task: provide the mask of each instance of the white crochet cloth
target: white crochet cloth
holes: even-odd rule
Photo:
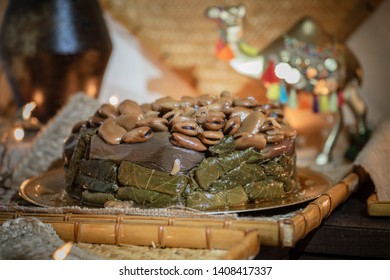
[[[371,138],[364,148],[360,153],[355,161],[355,165],[363,167],[370,176],[374,184],[377,195],[379,201],[390,201],[390,114],[384,118],[376,129]]]
[[[48,260],[53,259],[53,253],[61,246],[65,243],[56,233],[51,226],[52,225],[42,223],[41,221],[35,218],[19,218],[5,221],[0,227],[0,259],[15,260]],[[70,260],[92,259],[96,259],[98,258],[80,249],[73,246],[69,254],[66,258]]]
[[[98,101],[90,97],[83,93],[76,93],[60,111],[41,130],[35,138],[31,147],[23,158],[15,167],[12,176],[12,181],[11,188],[7,190],[5,194],[0,194],[0,202],[9,202],[11,198],[18,190],[21,183],[25,180],[29,178],[40,174],[47,170],[54,161],[62,158],[63,146],[64,139],[69,135],[74,124],[78,122],[86,119],[95,113],[99,105]]]

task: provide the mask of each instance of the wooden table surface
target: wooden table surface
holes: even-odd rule
[[[305,238],[298,242],[294,248],[286,248],[262,247],[257,259],[310,259],[325,260],[329,259],[333,260],[342,259],[350,260],[363,259],[390,259],[390,217],[376,217],[368,216],[366,200],[373,193],[374,187],[370,181],[358,188],[357,192],[341,205],[323,222],[321,226],[308,234]]]

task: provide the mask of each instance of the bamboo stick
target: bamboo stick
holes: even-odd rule
[[[359,183],[359,175],[353,172],[348,175],[339,183],[334,186],[315,200],[309,203],[307,207],[291,218],[279,222],[280,233],[280,239],[282,246],[291,247],[295,246],[296,242],[305,237],[310,232],[321,225],[322,221],[327,217],[355,191]]]
[[[96,223],[106,225],[115,224],[119,218],[121,219],[123,224],[143,224],[191,227],[199,227],[222,228],[236,230],[249,230],[254,229],[259,231],[262,237],[262,243],[269,246],[277,246],[279,243],[279,232],[278,224],[273,221],[265,220],[249,221],[229,219],[185,218],[138,216],[110,215],[68,214],[48,214],[44,213],[10,212],[0,212],[0,222],[17,217],[33,217],[41,219],[45,223],[74,222],[85,223]]]
[[[370,216],[379,216],[386,217],[390,216],[390,201],[379,201],[376,193],[373,193],[367,200],[367,211]]]
[[[259,253],[260,249],[260,239],[259,232],[257,231],[250,231],[240,243],[234,246],[229,250],[227,254],[224,255],[222,259],[249,259],[254,257]]]
[[[97,244],[126,245],[149,246],[154,245],[160,247],[176,247],[180,248],[213,249],[228,250],[243,241],[246,235],[246,231],[217,228],[206,227],[204,228],[173,226],[146,225],[142,224],[109,224],[61,222],[50,223],[61,239],[65,241],[79,242]],[[243,245],[242,249],[248,248],[250,254],[257,249],[251,247],[257,244],[250,239]]]

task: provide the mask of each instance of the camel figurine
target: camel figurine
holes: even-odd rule
[[[352,111],[356,124],[357,135],[365,139],[368,134],[368,128],[366,122],[367,107],[359,95],[358,89],[362,79],[362,71],[359,63],[355,56],[344,44],[335,41],[333,37],[325,32],[317,22],[309,17],[303,18],[284,34],[260,51],[253,47],[246,44],[243,38],[244,32],[243,20],[246,14],[246,7],[242,4],[236,6],[220,7],[209,7],[206,11],[206,17],[217,21],[220,35],[216,50],[219,59],[226,60],[235,71],[242,75],[263,81],[267,91],[267,97],[274,102],[295,104],[291,98],[296,98],[296,94],[302,92],[310,93],[309,96],[313,96],[313,104],[329,112],[334,114],[334,123],[316,159],[317,165],[323,165],[331,162],[333,150],[338,137],[344,125],[343,116],[341,105],[346,104]],[[290,101],[286,99],[290,90]]]

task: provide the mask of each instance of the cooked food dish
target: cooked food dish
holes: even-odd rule
[[[257,201],[266,201],[283,197],[300,188],[297,179],[295,145],[296,131],[287,124],[281,107],[274,104],[260,104],[253,98],[235,98],[225,91],[218,95],[202,95],[196,98],[183,96],[179,101],[169,97],[159,99],[152,103],[140,105],[131,100],[125,100],[118,105],[104,104],[89,119],[75,125],[70,136],[65,141],[64,152],[67,192],[87,204],[103,205],[109,201],[132,201],[136,206],[155,207],[183,206],[200,210],[209,210],[241,205]]]

